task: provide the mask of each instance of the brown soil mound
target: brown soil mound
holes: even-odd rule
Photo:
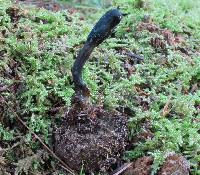
[[[169,175],[173,174],[176,175],[189,175],[190,166],[188,162],[184,157],[174,154],[168,156],[165,162],[161,168],[158,174],[159,175]]]
[[[127,118],[119,113],[109,113],[99,107],[88,106],[76,102],[75,104],[66,116],[65,120],[60,127],[56,129],[55,134],[55,150],[56,154],[67,163],[69,167],[77,171],[83,166],[84,170],[88,172],[93,172],[99,170],[107,170],[111,165],[116,163],[121,154],[125,149],[128,133],[127,122]]]
[[[189,173],[190,167],[188,161],[182,156],[175,154],[172,154],[168,155],[164,163],[161,167],[158,173],[158,175],[189,175]],[[153,164],[153,158],[149,156],[145,156],[140,158],[133,162],[132,166],[131,166],[125,171],[123,175],[147,175],[151,174],[151,167]]]
[[[151,166],[153,163],[153,158],[146,156],[139,158],[134,162],[133,162],[132,166],[131,166],[125,171],[123,175],[147,175],[151,174]]]

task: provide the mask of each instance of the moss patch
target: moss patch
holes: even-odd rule
[[[111,38],[94,50],[84,70],[84,78],[91,90],[93,103],[102,105],[109,110],[118,110],[130,116],[130,142],[135,138],[139,140],[130,147],[124,158],[129,159],[135,159],[144,155],[152,155],[154,159],[153,169],[155,173],[162,163],[161,157],[169,152],[175,152],[184,155],[190,162],[192,174],[199,174],[200,152],[200,136],[199,132],[200,128],[200,38],[200,2],[183,0],[161,0],[155,1],[151,0],[145,1],[141,0],[129,1],[114,0],[112,5],[120,7],[122,12],[127,14]],[[22,172],[36,174],[40,172],[52,172],[61,173],[60,168],[55,168],[57,164],[50,155],[46,153],[41,145],[18,121],[14,115],[19,115],[28,126],[41,137],[46,144],[52,145],[52,124],[61,122],[61,118],[70,107],[71,96],[74,92],[71,75],[71,68],[78,51],[82,46],[89,32],[97,19],[103,14],[105,10],[90,10],[83,21],[78,11],[70,13],[66,10],[54,13],[46,10],[16,6],[5,0],[2,0],[0,10],[0,120],[0,152],[0,165],[2,165],[2,171],[9,172],[13,169],[18,173]],[[143,61],[137,61],[127,53],[134,53],[144,57]],[[151,137],[140,137],[143,132],[150,133]],[[28,162],[27,166],[22,168],[20,163],[24,161]],[[151,31],[153,26],[155,30]]]

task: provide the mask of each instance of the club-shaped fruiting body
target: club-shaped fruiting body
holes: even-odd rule
[[[87,40],[83,47],[79,52],[74,64],[72,68],[72,72],[73,80],[75,87],[76,94],[80,95],[84,97],[88,97],[90,95],[90,91],[86,85],[83,81],[82,76],[82,70],[85,63],[89,57],[95,47],[102,43],[112,32],[114,28],[118,25],[122,18],[122,16],[121,12],[117,9],[112,9],[107,12],[101,17],[92,30],[88,36]]]

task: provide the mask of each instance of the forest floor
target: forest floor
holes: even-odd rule
[[[71,98],[74,94],[71,71],[74,60],[79,50],[83,45],[88,35],[95,23],[108,9],[83,6],[79,8],[54,1],[38,1],[34,0],[18,1],[14,4],[6,0],[0,0],[0,62],[0,174],[10,175],[27,174],[51,174],[56,175],[77,173],[81,175],[86,174],[121,174],[125,175],[174,174],[200,174],[200,20],[200,1],[174,0],[142,1],[114,0],[111,4],[115,7],[119,7],[125,16],[110,38],[95,49],[84,69],[83,76],[91,91],[91,101],[94,106],[76,111],[71,102]],[[79,125],[67,126],[66,117],[73,115],[83,115],[83,111],[87,118]],[[59,140],[69,152],[67,156],[58,153],[54,154],[55,144]],[[86,139],[94,140],[101,144],[88,143]],[[143,57],[143,60],[136,60],[137,56]],[[87,135],[88,129],[94,134]],[[63,139],[69,139],[70,145],[66,140],[62,143]],[[86,147],[91,144],[92,151]],[[91,116],[96,119],[91,121]],[[27,6],[31,4],[37,7]],[[81,127],[81,133],[77,134]],[[109,136],[107,130],[111,131]],[[66,125],[70,130],[65,129]],[[65,161],[70,158],[70,162]]]

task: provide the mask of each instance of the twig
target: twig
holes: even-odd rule
[[[123,54],[126,55],[135,61],[142,61],[145,59],[143,57],[136,54],[136,53],[131,52],[127,52]]]
[[[170,111],[169,106],[171,103],[171,96],[170,96],[163,109],[161,115],[162,113],[163,118],[164,117],[168,115]]]
[[[112,175],[119,175],[132,165],[132,163],[127,163],[129,164],[126,164],[119,168],[119,171],[118,171]]]
[[[64,170],[65,170],[71,174],[74,175],[76,175],[73,170],[66,165],[51,149],[47,146],[37,134],[33,131],[31,131],[33,130],[26,125],[26,124],[18,115],[13,109],[11,109],[7,102],[4,100],[4,101],[7,106],[12,112],[14,115],[20,122],[30,133],[34,135],[35,138],[39,140],[38,141],[44,146],[44,148],[50,152],[54,158],[58,160],[63,166],[62,166]]]

